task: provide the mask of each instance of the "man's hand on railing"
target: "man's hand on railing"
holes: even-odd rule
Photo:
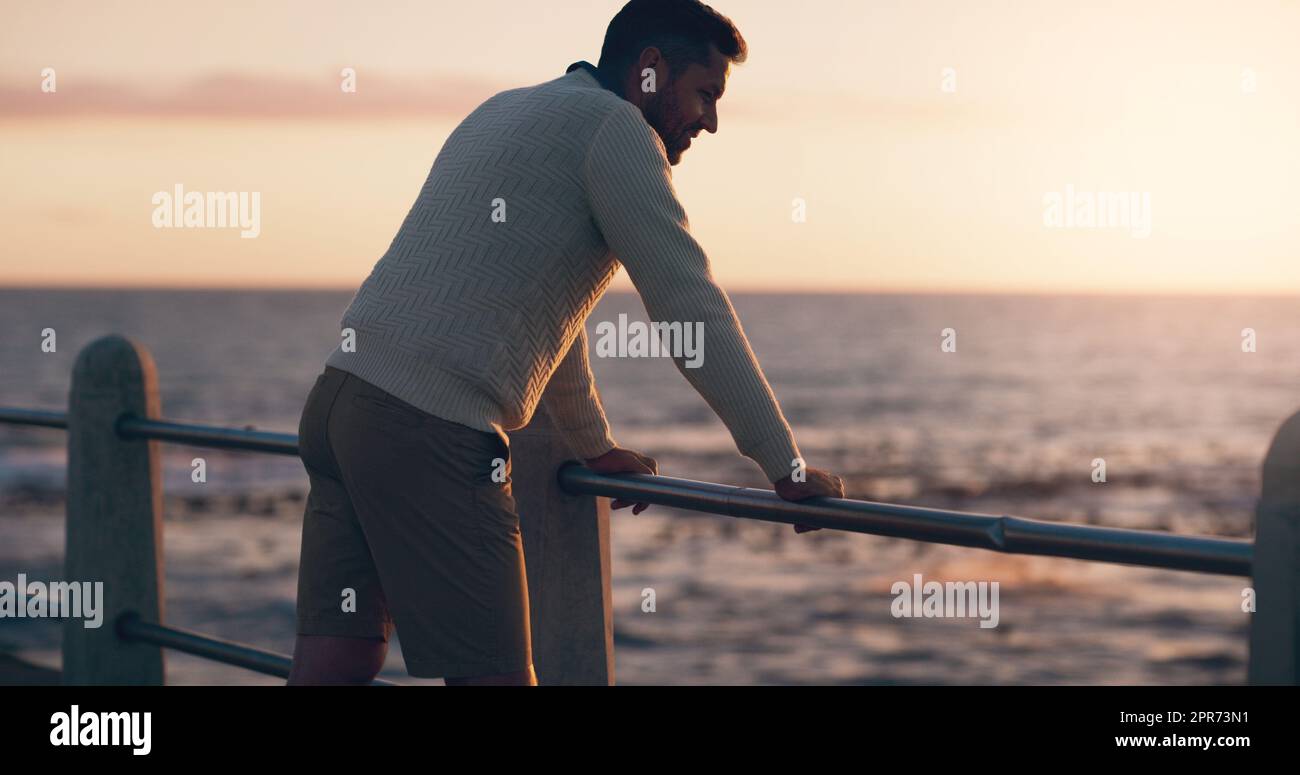
[[[585,460],[586,465],[595,472],[607,474],[628,472],[654,475],[658,474],[657,463],[653,458],[631,450],[615,447],[598,457]],[[611,504],[611,509],[619,509],[633,504],[633,502],[615,498]],[[631,511],[635,515],[643,511],[651,504],[645,503],[636,503]]]
[[[804,469],[805,481],[799,482],[793,481],[792,474],[774,483],[775,492],[781,498],[788,501],[800,501],[808,498],[822,496],[840,498],[844,497],[844,484],[840,477],[823,470],[808,467]],[[794,529],[797,534],[822,529],[817,527],[795,524]]]

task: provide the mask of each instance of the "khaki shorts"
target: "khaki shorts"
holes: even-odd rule
[[[509,443],[504,434],[484,432],[428,414],[349,373],[327,366],[310,393],[300,423],[300,456],[311,480],[302,534],[297,602],[298,634],[385,639],[396,628],[409,674],[416,677],[472,677],[524,671],[532,664],[527,583],[519,522],[511,489]]]

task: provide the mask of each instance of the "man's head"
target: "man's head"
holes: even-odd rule
[[[730,20],[697,0],[630,0],[616,15],[607,29],[598,66],[601,76],[625,98],[637,105],[664,143],[670,164],[676,165],[693,137],[702,131],[718,132],[717,101],[724,92],[731,62],[744,63],[748,53],[747,43]]]

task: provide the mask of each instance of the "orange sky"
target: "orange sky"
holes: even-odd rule
[[[1289,2],[1010,3],[906,2],[718,0],[750,41],[751,61],[736,68],[720,108],[720,133],[702,136],[675,170],[675,183],[719,280],[729,289],[1300,293],[1300,46],[1300,4]],[[297,2],[11,4],[0,15],[0,174],[4,182],[0,284],[355,286],[387,247],[442,141],[462,116],[496,90],[548,80],[577,58],[596,61],[603,29],[621,2],[499,3],[489,7],[442,2]],[[223,229],[155,229],[151,196],[179,183],[190,191],[260,191],[262,231],[254,240]],[[1044,222],[1047,197],[1066,192],[1138,192],[1150,197],[1149,237],[1117,224],[1055,229]],[[343,66],[357,70],[357,93],[337,89]],[[43,68],[55,69],[57,92],[41,92]],[[795,197],[807,202],[806,223],[790,218]]]

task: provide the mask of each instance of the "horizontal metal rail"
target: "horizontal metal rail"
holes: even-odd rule
[[[1252,574],[1253,545],[1250,541],[1081,525],[826,497],[790,503],[771,491],[644,474],[601,475],[574,461],[561,466],[557,474],[561,488],[569,494],[604,496],[736,517],[979,548],[1006,553],[1042,555],[1246,577]]]
[[[259,431],[251,427],[235,428],[162,420],[153,420],[125,415],[118,420],[116,429],[119,436],[126,439],[153,439],[195,446],[230,449],[297,456],[298,452],[298,440],[295,434]],[[59,412],[0,407],[0,424],[28,425],[67,429],[67,412]]]
[[[1081,525],[836,498],[815,498],[798,502],[785,501],[769,491],[671,477],[634,474],[603,475],[573,461],[560,467],[556,477],[565,493],[619,498],[729,516],[985,549],[1006,553],[1052,556],[1245,577],[1251,577],[1254,547],[1252,541]],[[297,435],[139,418],[127,415],[119,419],[116,432],[124,438],[153,439],[191,445],[290,455],[298,454]],[[66,414],[0,407],[0,422],[66,428]]]
[[[152,439],[196,446],[298,456],[298,438],[296,434],[276,433],[256,430],[250,427],[243,429],[204,425],[163,420],[152,420],[126,415],[117,421],[117,435],[127,439]]]
[[[128,641],[149,643],[264,674],[288,679],[293,659],[289,656],[207,636],[186,630],[143,621],[136,613],[128,612],[119,617],[116,623],[118,637]],[[399,684],[375,678],[371,685],[395,686]]]
[[[0,424],[28,425],[66,429],[68,421],[66,412],[47,411],[5,407],[0,407]]]

